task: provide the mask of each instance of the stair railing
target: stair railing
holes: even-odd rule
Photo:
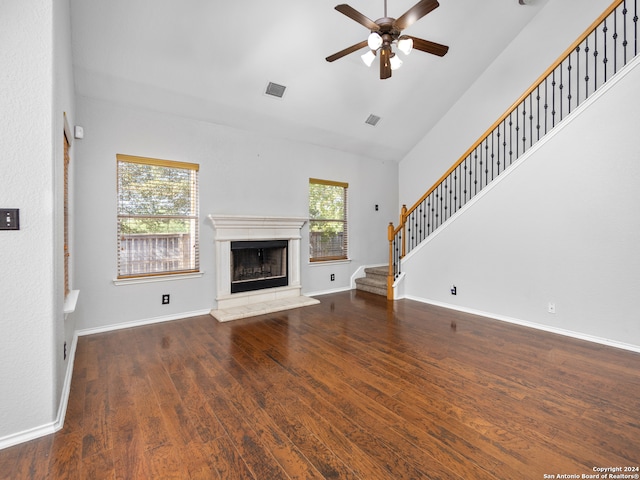
[[[638,51],[638,0],[616,0],[459,159],[410,209],[403,205],[397,228],[391,222],[388,227],[389,253],[389,269],[387,283],[387,299],[393,300],[393,283],[401,273],[401,259],[424,240],[514,162],[637,55]]]

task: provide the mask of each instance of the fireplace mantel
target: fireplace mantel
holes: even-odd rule
[[[300,217],[217,215],[211,214],[209,218],[214,226],[216,293],[217,308],[210,312],[218,321],[226,321],[318,303],[317,300],[301,295],[300,271],[301,253],[301,228],[308,219]],[[254,240],[288,240],[288,250],[289,282],[287,286],[245,292],[231,293],[231,241],[252,241]]]

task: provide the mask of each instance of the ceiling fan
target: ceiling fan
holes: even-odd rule
[[[347,4],[336,5],[336,10],[369,29],[371,33],[367,39],[325,58],[328,62],[332,62],[367,46],[370,50],[362,56],[363,61],[370,67],[378,51],[380,55],[380,79],[390,78],[393,70],[398,68],[402,63],[397,54],[392,51],[392,44],[396,43],[397,49],[407,54],[413,49],[418,50],[439,56],[444,56],[448,51],[449,47],[441,44],[406,35],[402,35],[402,31],[432,11],[439,6],[438,0],[421,0],[396,20],[387,16],[387,1],[384,1],[384,17],[373,21]]]

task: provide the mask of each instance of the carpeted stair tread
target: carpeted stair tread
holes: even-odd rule
[[[371,267],[365,268],[365,277],[360,277],[355,280],[357,290],[365,291],[386,297],[387,293],[387,281],[388,267],[383,266],[381,267]]]

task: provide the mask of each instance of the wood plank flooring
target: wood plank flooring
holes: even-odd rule
[[[0,479],[259,479],[536,479],[595,474],[594,467],[640,467],[640,355],[406,300],[392,303],[369,293],[352,291],[319,297],[320,305],[221,324],[209,315],[85,337],[79,339],[65,426],[59,433],[0,451]]]

